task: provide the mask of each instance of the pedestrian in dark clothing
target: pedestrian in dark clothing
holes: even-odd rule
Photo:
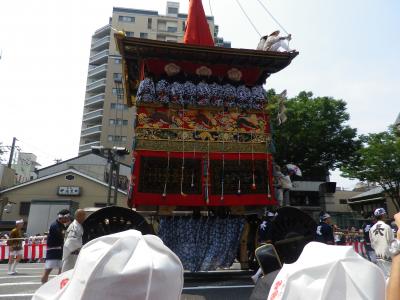
[[[370,235],[369,234],[370,230],[374,224],[375,223],[370,220],[367,221],[367,222],[363,224],[362,228],[364,237],[365,247],[366,253],[369,260],[374,263],[377,263],[376,256],[375,252],[371,245]]]
[[[275,215],[274,213],[267,211],[262,219],[258,229],[258,240],[259,244],[264,244],[273,242],[272,241],[272,234],[271,227],[272,229],[271,222]],[[251,277],[255,284],[257,282],[262,273],[262,270],[263,269],[259,268],[256,273],[252,276]]]
[[[66,209],[62,209],[58,214],[57,220],[53,222],[50,226],[48,235],[47,240],[47,248],[46,255],[45,268],[44,273],[41,280],[43,283],[47,282],[52,269],[58,269],[58,274],[61,274],[62,260],[63,250],[64,236],[66,229],[65,225],[70,219],[70,212]]]
[[[315,237],[315,241],[322,242],[322,243],[334,245],[334,240],[333,229],[331,225],[331,216],[327,213],[321,213],[320,218],[320,222],[317,228]]]

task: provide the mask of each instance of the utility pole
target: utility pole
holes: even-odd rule
[[[107,206],[111,206],[111,192],[113,184],[113,174],[115,169],[116,175],[114,186],[114,190],[113,205],[117,205],[117,196],[119,184],[119,172],[120,164],[118,158],[130,153],[127,149],[123,147],[118,147],[106,148],[102,146],[92,146],[92,153],[103,155],[107,155],[107,160],[109,164],[108,190],[107,193]]]
[[[13,136],[13,140],[10,153],[8,164],[8,168],[11,168],[13,157],[15,148],[15,144],[17,139],[14,137]]]

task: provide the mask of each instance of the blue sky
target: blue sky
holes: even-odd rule
[[[165,14],[166,1],[156,0],[103,1],[53,0],[29,1],[29,0],[0,1],[0,48],[3,54],[0,64],[0,142],[10,145],[13,135],[19,139],[18,145],[25,151],[37,154],[43,166],[53,163],[54,158],[67,159],[77,155],[78,149],[91,35],[98,28],[106,24],[114,6],[155,10]],[[311,91],[317,96],[330,96],[347,101],[351,119],[349,123],[363,133],[383,131],[393,122],[400,111],[398,87],[400,86],[399,64],[400,42],[400,1],[394,0],[379,1],[375,0],[261,0],[293,37],[291,46],[301,52],[288,68],[270,78],[267,83],[267,88],[274,88],[278,91],[287,89],[290,97],[303,90]],[[213,14],[220,29],[220,36],[231,41],[234,48],[256,48],[259,37],[242,13],[234,0],[210,0]],[[277,27],[256,0],[239,0],[262,34],[274,31]],[[343,186],[350,187],[353,183],[339,178],[336,171],[333,177]],[[187,12],[188,0],[181,2],[180,12]],[[210,15],[209,0],[202,0],[206,13]]]

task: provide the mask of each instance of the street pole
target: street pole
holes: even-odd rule
[[[114,197],[113,199],[114,205],[117,205],[117,199],[119,184],[119,169],[120,167],[119,162],[116,162],[115,165],[116,175],[114,187]]]
[[[114,165],[111,150],[108,154],[108,161],[110,165],[109,168],[108,188],[107,199],[107,206],[110,206],[111,204],[111,195],[112,179],[113,167]]]
[[[8,165],[8,166],[6,167],[11,168],[13,158],[14,152],[15,147],[16,139],[17,138],[13,137],[13,141],[12,144],[9,158]]]

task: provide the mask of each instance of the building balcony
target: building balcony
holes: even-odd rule
[[[100,146],[100,141],[94,141],[89,143],[83,144],[82,143],[79,147],[79,154],[81,154],[86,153],[91,151],[91,147],[94,146]]]
[[[94,38],[98,38],[99,39],[106,36],[110,36],[111,29],[111,25],[109,24],[108,24],[104,26],[95,31],[95,32],[92,37]]]
[[[106,79],[102,79],[95,81],[91,83],[87,84],[86,88],[86,92],[89,93],[99,92],[103,92],[105,91],[106,83]]]
[[[96,53],[90,56],[89,63],[90,64],[95,65],[99,65],[107,63],[109,54],[109,51],[107,50],[103,50],[103,51]]]
[[[108,65],[109,64],[104,64],[102,65],[101,65],[89,70],[88,73],[88,78],[105,78],[106,76]]]
[[[93,121],[101,119],[99,120],[101,120],[103,116],[103,109],[99,109],[97,110],[88,112],[83,114],[83,122]]]
[[[91,45],[91,50],[95,51],[99,51],[103,50],[108,49],[110,41],[110,36],[106,36],[104,37],[93,41]]]
[[[85,107],[91,107],[93,108],[95,106],[102,106],[104,102],[105,96],[105,94],[103,93],[96,95],[85,99]]]
[[[100,135],[102,130],[102,126],[101,125],[97,125],[95,126],[89,127],[81,131],[81,137],[86,137],[96,135]]]

